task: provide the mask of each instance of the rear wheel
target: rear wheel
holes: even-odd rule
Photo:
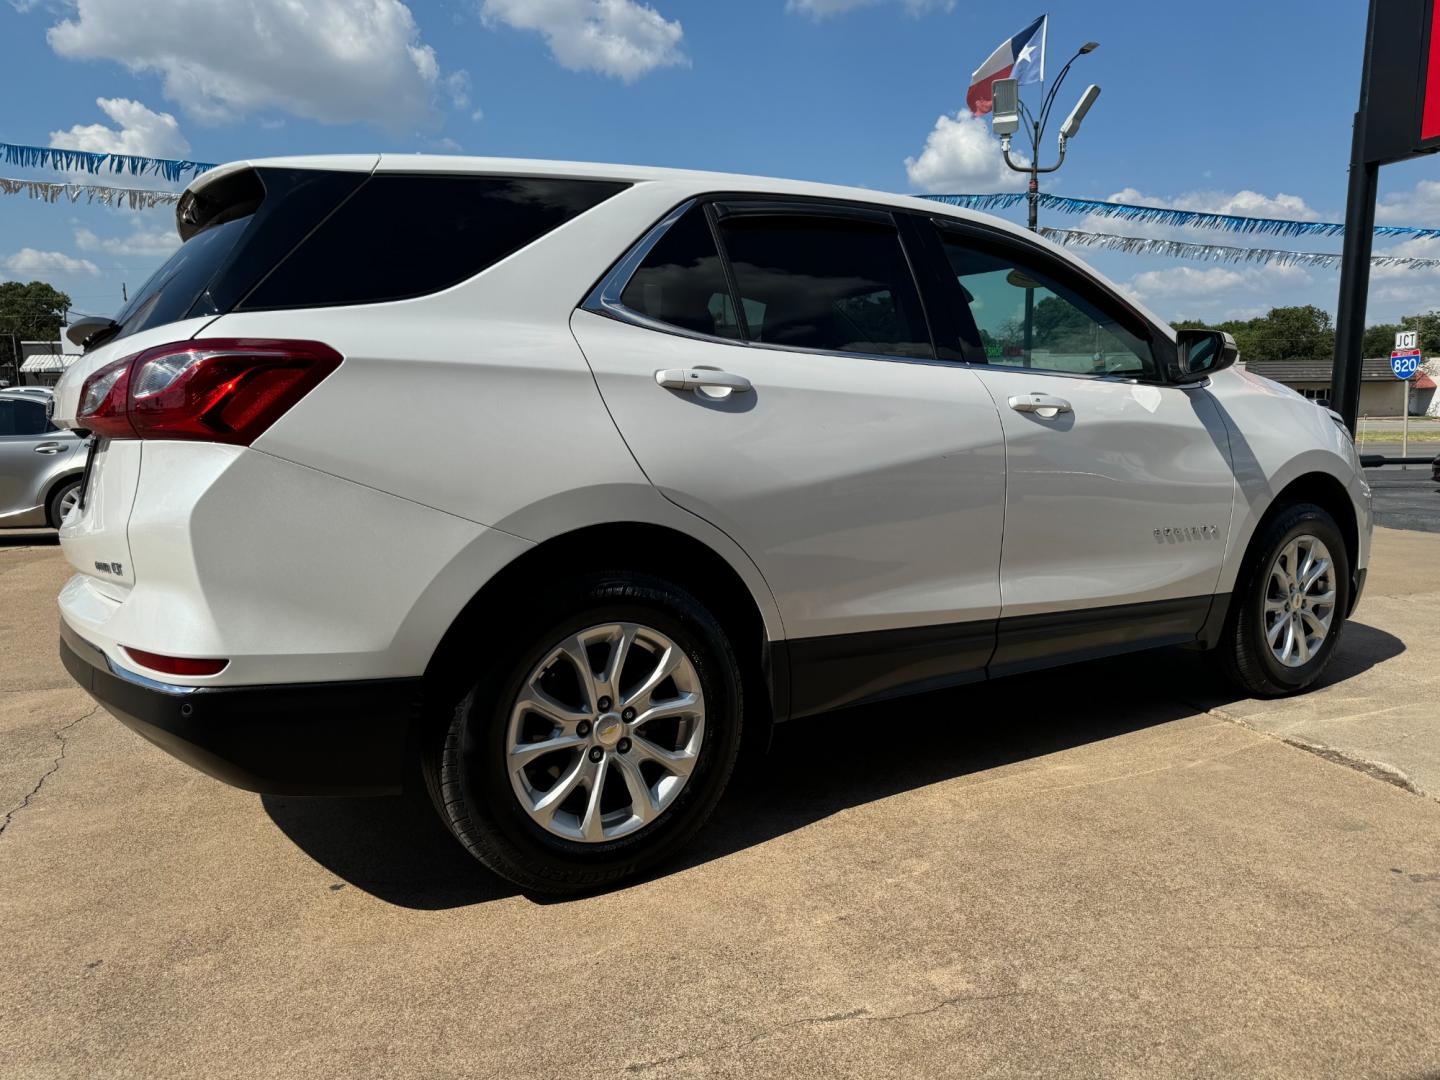
[[[674,585],[639,574],[589,576],[556,590],[536,605],[539,613],[512,632],[477,644],[476,670],[442,735],[426,754],[427,784],[447,825],[466,848],[492,870],[534,893],[569,893],[601,887],[638,873],[678,851],[703,824],[729,781],[739,744],[742,695],[739,668],[720,624],[694,598]]]
[[[1265,528],[1237,582],[1226,627],[1217,651],[1221,663],[1229,677],[1248,693],[1261,697],[1276,697],[1301,692],[1319,678],[1333,654],[1349,605],[1351,582],[1347,548],[1333,517],[1314,504],[1297,504],[1282,511]]]
[[[79,478],[61,483],[51,494],[47,503],[47,520],[50,526],[58,529],[72,509],[78,504],[81,485]]]

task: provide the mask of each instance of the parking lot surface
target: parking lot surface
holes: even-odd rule
[[[1420,466],[1387,466],[1365,470],[1365,477],[1374,494],[1374,510],[1377,524],[1394,529],[1440,532],[1440,485],[1433,481],[1431,468]]]
[[[787,725],[682,862],[633,887],[565,903],[536,903],[472,865],[419,796],[373,801],[258,798],[200,776],[130,733],[69,684],[55,656],[54,596],[67,571],[50,537],[13,536],[0,547],[0,927],[0,1077],[46,1077],[1145,1076],[1418,1076],[1440,1074],[1440,744],[1435,705],[1440,687],[1440,535],[1379,530],[1366,596],[1321,690],[1286,702],[1239,701],[1216,687],[1200,657],[1180,651],[1125,657]]]

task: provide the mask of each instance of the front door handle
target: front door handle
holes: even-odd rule
[[[658,385],[667,389],[684,390],[725,390],[733,392],[750,392],[753,388],[751,382],[742,376],[710,368],[658,369],[654,376]]]
[[[1038,393],[1028,393],[1009,397],[1008,403],[1011,408],[1018,412],[1035,414],[1044,419],[1051,419],[1063,413],[1072,412],[1072,405],[1064,399],[1050,395]]]
[[[34,452],[47,455],[53,455],[59,453],[65,448],[63,443],[53,441],[40,443],[32,448]]]

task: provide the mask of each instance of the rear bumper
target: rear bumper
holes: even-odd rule
[[[295,795],[366,795],[399,793],[405,775],[411,736],[420,708],[420,678],[242,687],[175,686],[154,681],[121,669],[61,620],[61,661],[80,685],[126,726],[185,763],[232,786],[261,793]]]

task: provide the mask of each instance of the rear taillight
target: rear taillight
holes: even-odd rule
[[[162,345],[105,366],[89,376],[82,389],[76,425],[108,437],[195,440],[248,445],[341,364],[342,356],[319,342],[258,339],[211,339]]]

